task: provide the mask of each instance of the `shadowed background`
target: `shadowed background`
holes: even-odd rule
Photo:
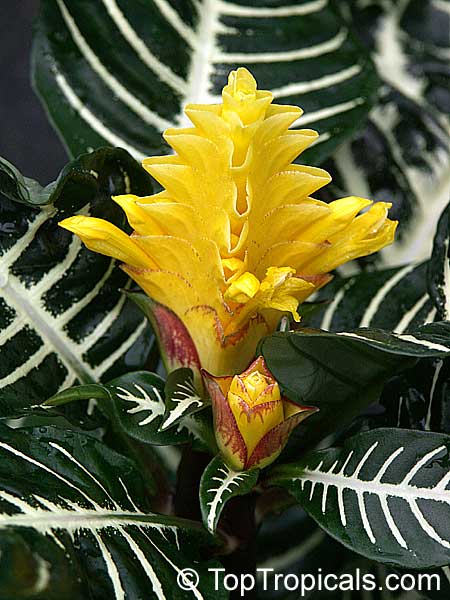
[[[38,12],[39,0],[21,0],[12,2],[2,2],[0,17],[0,154],[20,169],[23,174],[46,184],[55,179],[61,169],[67,161],[67,155],[57,135],[49,123],[44,110],[31,87],[30,74],[30,58],[33,22]]]

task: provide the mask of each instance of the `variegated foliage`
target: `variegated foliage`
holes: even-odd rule
[[[273,473],[272,483],[287,487],[324,529],[346,546],[376,561],[381,555],[388,564],[414,568],[429,568],[448,564],[450,560],[450,532],[447,525],[450,503],[449,436],[439,434],[390,429],[377,429],[346,440],[341,449],[333,448],[313,453],[296,464],[283,466]]]
[[[103,0],[91,4],[72,0],[44,1],[34,46],[34,81],[37,89],[73,155],[104,143],[125,148],[137,158],[168,151],[161,138],[162,131],[183,121],[182,107],[188,103],[215,102],[228,72],[242,65],[249,66],[263,89],[273,89],[275,97],[280,103],[301,105],[306,114],[296,123],[297,127],[312,126],[323,134],[310,156],[316,160],[327,155],[358,126],[369,110],[377,84],[373,66],[364,51],[356,45],[348,30],[325,0],[304,0],[279,4],[246,2],[236,3],[223,0],[182,1],[175,4],[167,0],[152,0],[146,3]]]
[[[124,226],[124,218],[111,202],[109,194],[130,189],[149,189],[150,179],[139,166],[125,151],[105,149],[82,157],[65,168],[56,182],[44,188],[35,182],[25,179],[8,163],[2,162],[0,166],[1,185],[0,208],[1,213],[0,248],[1,259],[0,290],[0,416],[9,416],[24,407],[39,403],[59,390],[77,382],[91,382],[121,374],[127,370],[145,366],[153,340],[148,324],[134,305],[119,290],[129,286],[127,277],[111,260],[87,251],[78,239],[60,229],[56,224],[64,215],[78,213],[107,216]]]
[[[393,201],[393,214],[400,222],[397,243],[381,253],[385,265],[397,265],[425,259],[429,256],[434,230],[440,214],[448,202],[450,193],[450,93],[450,71],[449,67],[450,45],[450,6],[448,0],[395,0],[362,2],[358,0],[339,0],[334,3],[354,32],[371,52],[380,78],[384,84],[380,88],[379,100],[371,112],[365,127],[352,139],[339,148],[327,168],[334,176],[334,183],[339,190],[381,200]]]
[[[145,371],[136,371],[127,373],[104,384],[92,384],[73,386],[58,393],[36,408],[45,409],[50,412],[64,405],[82,400],[93,400],[108,418],[127,435],[142,443],[163,446],[186,443],[191,440],[202,447],[215,447],[214,437],[209,413],[195,414],[208,408],[208,403],[197,394],[192,382],[192,371],[188,369],[180,369],[170,374],[166,382],[158,375]]]
[[[24,597],[52,600],[67,598],[74,600],[90,597],[122,600],[141,597],[165,600],[192,598],[198,600],[212,598],[212,578],[206,567],[215,563],[198,563],[200,547],[214,543],[196,523],[149,512],[142,478],[132,462],[88,436],[51,427],[13,432],[2,426],[0,448],[0,519],[2,562],[7,560],[10,567],[9,578],[2,575],[1,598]],[[180,571],[188,566],[201,572],[201,584],[190,592],[180,589],[176,582]],[[213,594],[215,598],[226,598],[227,594],[219,590]]]
[[[105,384],[91,384],[72,387],[62,391],[46,401],[42,406],[46,408],[55,408],[75,401],[93,399],[98,402],[99,406],[106,415],[130,436],[141,442],[159,445],[166,445],[184,443],[189,440],[189,430],[184,422],[177,419],[167,427],[167,421],[165,417],[167,409],[164,390],[164,381],[155,374],[143,371],[128,373]],[[169,411],[169,418],[173,416]]]
[[[228,500],[235,496],[244,495],[250,492],[258,480],[259,470],[239,472],[234,471],[224,463],[220,456],[216,456],[211,462],[204,471],[200,484],[200,503],[204,525],[209,531],[214,532],[217,526],[221,514]]]

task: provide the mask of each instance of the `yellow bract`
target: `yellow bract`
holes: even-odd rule
[[[234,376],[228,392],[227,400],[245,444],[249,456],[252,454],[258,443],[265,434],[284,421],[284,412],[278,383],[271,381],[257,370],[243,377]]]
[[[298,321],[297,306],[331,278],[328,273],[344,262],[376,251],[393,241],[396,223],[387,219],[388,203],[378,203],[370,207],[371,201],[355,197],[346,198],[327,204],[310,196],[330,181],[330,175],[322,169],[292,164],[293,160],[319,136],[313,130],[288,130],[302,113],[298,107],[272,104],[271,92],[257,90],[255,79],[245,68],[231,73],[222,94],[223,103],[215,105],[187,105],[185,112],[194,125],[190,128],[168,129],[163,135],[176,154],[144,159],[143,166],[164,187],[164,191],[149,197],[120,196],[113,199],[124,209],[134,233],[129,237],[114,226],[100,219],[78,216],[63,220],[61,225],[80,236],[89,248],[120,260],[124,269],[150,297],[173,310],[184,323],[196,346],[202,366],[216,375],[240,372],[248,365],[262,336],[274,330],[281,315],[289,313]]]
[[[205,384],[211,398],[216,440],[219,449],[226,463],[234,470],[244,470],[266,467],[279,456],[291,432],[298,424],[318,411],[317,407],[299,405],[281,396],[279,385],[271,374],[266,365],[264,359],[260,356],[240,375],[220,377],[214,377],[204,371],[202,372]]]

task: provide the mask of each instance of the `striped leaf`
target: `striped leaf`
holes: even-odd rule
[[[140,372],[131,372],[121,376],[105,384],[92,384],[81,386],[75,386],[62,391],[43,403],[45,407],[56,407],[76,401],[94,399],[98,402],[101,409],[131,437],[141,442],[158,445],[168,445],[187,442],[189,438],[189,432],[184,423],[179,422],[172,429],[165,429],[163,425],[166,408],[164,392],[164,381],[156,374],[144,371]]]
[[[132,462],[88,436],[50,427],[31,430],[14,431],[2,427],[0,447],[0,520],[2,560],[14,561],[11,570],[0,569],[0,598],[22,597],[51,600],[92,598],[180,600],[213,598],[212,575],[206,569],[213,564],[208,560],[200,562],[200,549],[211,542],[199,524],[149,512],[145,504],[144,483]],[[200,575],[199,587],[191,592],[184,591],[176,584],[180,571],[187,567],[196,569]],[[226,593],[214,590],[214,598],[227,598]]]
[[[449,201],[450,177],[450,71],[449,67],[450,45],[450,10],[448,0],[414,0],[375,2],[357,2],[353,0],[339,0],[335,4],[343,13],[352,29],[370,49],[380,78],[384,82],[378,103],[371,112],[365,128],[351,140],[340,147],[327,167],[333,175],[338,194],[350,193],[376,199],[393,201],[392,215],[400,220],[396,243],[380,252],[385,265],[396,265],[428,258],[432,243],[432,235],[441,212]]]
[[[250,471],[235,472],[226,465],[218,455],[209,464],[203,473],[200,484],[200,503],[203,521],[206,528],[211,532],[215,531],[221,514],[227,502],[233,497],[248,494],[257,483],[259,471],[257,469]]]
[[[102,149],[91,154],[82,156],[64,169],[56,182],[43,189],[38,183],[22,177],[8,162],[0,163],[0,416],[10,416],[24,407],[36,404],[61,389],[78,382],[86,383],[111,378],[131,369],[142,368],[147,361],[153,340],[149,327],[138,309],[119,290],[129,286],[128,278],[110,259],[86,250],[79,240],[57,226],[59,220],[76,213],[104,217],[120,226],[125,226],[125,220],[121,210],[111,201],[110,196],[131,190],[147,194],[151,188],[150,178],[124,150]]]
[[[358,435],[346,441],[342,448],[332,448],[312,453],[298,463],[279,467],[273,475],[272,484],[286,487],[309,513],[327,532],[349,548],[374,560],[407,568],[429,568],[450,564],[450,530],[448,525],[450,509],[450,436],[397,429],[379,429]]]
[[[450,349],[450,323],[434,323],[423,327],[413,334],[393,334],[373,329],[362,329],[334,334],[315,330],[303,329],[297,332],[277,333],[267,337],[260,343],[260,350],[270,370],[288,397],[301,404],[316,406],[321,410],[293,432],[296,449],[309,446],[346,425],[365,408],[378,399],[385,382],[396,373],[414,365],[417,359],[448,356]]]
[[[181,368],[169,373],[165,386],[165,411],[162,422],[159,430],[164,431],[177,425],[187,417],[201,410],[205,407],[205,400],[199,396],[194,384],[194,376],[193,371],[189,368]]]
[[[410,265],[377,271],[366,272],[347,278],[337,277],[317,294],[316,300],[327,302],[321,310],[302,320],[306,325],[333,332],[346,331],[360,327],[376,327],[402,334],[415,330],[421,325],[434,321],[437,316],[436,309],[427,289],[427,276],[428,262],[417,265]]]
[[[324,530],[297,504],[281,514],[272,515],[262,523],[258,538],[259,568],[271,570],[266,572],[268,583],[268,591],[261,591],[260,600],[299,600],[299,591],[288,591],[283,584],[283,579],[278,579],[279,586],[275,585],[275,576],[295,574],[305,583],[305,596],[310,600],[396,600],[423,600],[425,596],[433,600],[446,600],[450,592],[449,568],[445,567],[424,571],[407,571],[397,568],[393,568],[357,555],[326,534]],[[400,589],[400,580],[393,577],[406,575],[405,585],[416,589],[416,593]],[[320,586],[320,581],[327,581],[334,590]],[[388,590],[387,582],[392,586],[399,585],[399,590]],[[288,587],[294,579],[290,576],[286,580]],[[263,583],[263,573],[259,573],[261,588]],[[392,574],[391,580],[386,579]]]
[[[273,90],[276,102],[301,105],[306,114],[294,125],[312,127],[323,135],[309,154],[309,160],[317,161],[326,156],[364,121],[371,104],[378,82],[371,63],[362,47],[356,43],[327,0],[307,0],[268,2],[210,0],[192,1],[149,0],[145,2],[117,0],[100,0],[93,2],[74,0],[43,0],[34,47],[34,84],[53,120],[73,155],[106,144],[123,147],[137,158],[168,152],[160,134],[165,128],[185,123],[182,108],[187,103],[216,102],[228,72],[234,68],[244,65],[251,69],[262,88]]]

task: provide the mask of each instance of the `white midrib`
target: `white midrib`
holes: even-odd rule
[[[304,476],[298,478],[299,481],[309,481],[315,485],[320,483],[327,487],[334,487],[340,491],[349,490],[354,491],[357,495],[361,495],[365,493],[372,494],[383,497],[394,497],[403,499],[407,501],[412,500],[430,500],[442,502],[450,504],[450,490],[434,488],[421,488],[407,484],[395,484],[383,483],[375,480],[369,481],[362,480],[342,475],[318,472],[305,469]]]
[[[217,512],[218,507],[222,499],[224,493],[229,490],[228,486],[231,484],[236,477],[239,477],[235,472],[230,470],[228,474],[217,489],[215,493],[214,497],[210,504],[210,509],[207,521],[208,521],[208,528],[212,531],[214,528],[214,522]]]
[[[199,9],[200,18],[197,30],[194,50],[192,55],[191,66],[188,78],[188,90],[184,98],[183,105],[191,103],[195,104],[200,102],[205,103],[211,102],[212,96],[209,90],[213,65],[212,59],[216,43],[217,33],[219,28],[220,4],[219,0],[204,0]],[[180,121],[187,120],[187,117],[180,116]]]
[[[139,513],[126,511],[121,512],[115,511],[84,510],[82,513],[69,510],[61,509],[61,511],[33,511],[29,514],[18,513],[12,515],[0,514],[0,529],[7,527],[31,527],[38,530],[51,529],[63,529],[72,530],[83,528],[96,530],[108,527],[117,527],[125,525],[150,526],[158,529],[165,528],[165,526],[156,522],[153,516],[148,516],[143,513]]]
[[[10,274],[7,283],[1,288],[2,295],[14,308],[18,315],[26,315],[28,321],[41,337],[44,343],[48,342],[67,367],[73,370],[82,382],[94,382],[96,379],[94,371],[89,366],[81,361],[75,352],[71,351],[70,346],[75,343],[68,338],[66,334],[54,327],[54,323],[50,321],[48,315],[39,303],[33,303],[27,299],[27,293],[31,292],[23,286]]]
[[[202,401],[200,397],[193,393],[193,395],[188,397],[184,399],[175,400],[179,403],[171,411],[165,421],[161,426],[161,430],[165,430],[168,428],[182,416],[191,406],[195,404],[199,407],[202,405]]]

